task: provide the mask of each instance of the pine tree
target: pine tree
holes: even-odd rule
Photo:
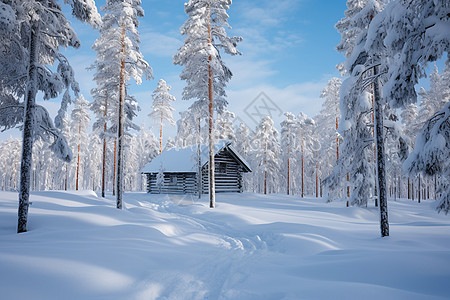
[[[283,150],[283,165],[286,166],[286,192],[289,196],[292,192],[291,185],[292,187],[292,171],[293,167],[297,162],[296,150],[298,146],[297,141],[296,133],[297,129],[297,121],[295,115],[289,112],[285,113],[285,120],[281,124],[281,147]]]
[[[101,37],[96,41],[93,47],[97,52],[97,61],[94,65],[97,69],[96,79],[98,86],[93,95],[99,99],[97,116],[107,110],[106,105],[117,110],[117,123],[111,125],[113,129],[117,125],[117,160],[115,184],[116,190],[116,205],[118,209],[122,208],[124,169],[124,147],[125,131],[129,128],[140,128],[131,122],[138,107],[136,100],[126,92],[126,83],[132,77],[137,84],[141,84],[144,74],[148,80],[152,77],[152,70],[140,52],[139,46],[138,17],[144,17],[144,11],[140,6],[141,0],[130,0],[124,1],[108,0],[102,9],[106,13],[103,19],[103,25],[100,30]],[[104,102],[102,111],[101,96],[108,100]],[[109,76],[110,80],[103,80]]]
[[[175,97],[169,94],[171,87],[162,79],[158,82],[158,86],[153,93],[153,111],[149,115],[149,117],[159,122],[160,126],[160,149],[159,153],[161,154],[162,150],[163,128],[164,121],[167,121],[170,125],[175,125],[175,121],[173,119],[172,113],[174,110],[171,106],[170,102],[175,101]]]
[[[226,109],[225,108],[222,112],[217,115],[217,118],[215,124],[215,139],[218,140],[224,140],[232,142],[235,138],[235,136],[232,119],[236,118],[235,117],[235,114],[231,112]]]
[[[361,48],[366,49],[368,55],[379,55],[382,70],[386,72],[386,82],[383,87],[383,95],[393,108],[403,108],[408,104],[417,102],[415,86],[419,79],[426,76],[425,69],[428,63],[436,61],[448,52],[450,45],[450,34],[447,29],[449,20],[450,3],[445,0],[430,1],[413,0],[409,1],[391,1],[386,5],[385,9],[374,17],[368,29],[368,39],[360,42]]]
[[[404,170],[411,174],[423,174],[429,176],[441,175],[441,180],[439,189],[441,193],[441,197],[436,208],[439,211],[443,211],[447,214],[450,210],[450,121],[450,102],[447,102],[444,107],[428,120],[426,122],[423,128],[416,139],[414,151],[410,155],[403,165]]]
[[[233,75],[221,59],[220,50],[232,55],[241,54],[236,48],[237,43],[241,41],[241,37],[228,37],[225,28],[229,28],[227,11],[231,4],[232,0],[190,0],[185,6],[185,11],[189,18],[181,28],[181,34],[186,36],[184,44],[174,57],[174,64],[185,66],[180,76],[187,84],[183,93],[183,99],[197,99],[202,106],[208,107],[209,155],[209,160],[208,164],[210,207],[215,207],[214,149],[214,123],[213,112],[215,108],[219,113],[227,105],[225,87]]]
[[[259,177],[259,182],[263,181],[260,185],[260,189],[265,194],[278,191],[278,189],[280,182],[281,160],[279,158],[281,154],[281,150],[278,139],[278,132],[274,126],[274,123],[270,116],[267,116],[262,119],[255,132],[252,142],[255,148],[253,155],[253,159],[254,165],[258,167],[256,175]]]
[[[298,141],[298,145],[296,148],[296,155],[299,159],[300,164],[298,177],[300,183],[298,187],[302,198],[307,194],[312,194],[312,189],[309,187],[313,186],[314,168],[317,161],[317,157],[316,153],[320,148],[320,144],[315,133],[316,125],[313,119],[307,116],[305,113],[301,112],[297,117],[296,134]]]
[[[87,129],[89,125],[90,120],[90,116],[87,110],[89,102],[81,95],[74,100],[74,108],[71,113],[72,123],[71,127],[75,129],[76,132],[75,137],[77,141],[77,153],[76,184],[76,190],[80,189],[79,188],[79,184],[80,162],[80,154],[81,156],[83,151],[86,156],[87,151],[88,137],[87,133]]]
[[[322,158],[320,162],[323,174],[329,175],[334,167],[336,166],[339,158],[339,149],[342,138],[338,132],[339,120],[341,117],[339,106],[340,96],[340,88],[342,84],[342,79],[334,77],[328,81],[327,86],[322,91],[320,97],[326,99],[322,106],[323,108],[320,112],[314,119],[318,127],[319,134],[318,136],[321,147],[318,155]]]
[[[422,87],[419,92],[419,94],[422,98],[419,109],[418,116],[416,121],[418,129],[421,129],[425,122],[433,116],[437,112],[443,108],[446,103],[450,101],[450,60],[447,60],[445,68],[443,70],[442,74],[440,74],[436,65],[434,70],[430,76],[430,87],[428,91],[427,91]]]
[[[79,89],[74,79],[74,73],[67,60],[59,51],[59,47],[79,47],[80,42],[62,12],[61,7],[56,0],[40,1],[13,1],[3,2],[1,11],[0,42],[2,49],[2,64],[0,90],[10,96],[0,100],[0,106],[4,106],[3,99],[13,99],[14,106],[13,115],[8,117],[9,124],[0,123],[12,128],[11,123],[23,122],[23,147],[21,163],[21,171],[18,222],[18,233],[27,232],[27,225],[29,201],[29,194],[31,183],[33,141],[38,135],[46,138],[53,137],[54,141],[51,147],[57,156],[66,160],[71,160],[71,154],[61,133],[53,125],[46,110],[42,107],[36,106],[35,99],[38,91],[42,91],[45,99],[55,98],[64,91],[60,110],[56,119],[56,127],[60,127],[62,117],[70,101],[69,88],[77,93]],[[90,22],[93,26],[97,26],[101,23],[94,2],[90,0],[73,0],[64,2],[72,5],[72,14],[80,20]],[[55,73],[44,65],[52,65],[58,62]]]
[[[237,151],[240,155],[250,163],[253,149],[254,150],[252,142],[253,134],[245,123],[241,122],[239,126],[236,130],[235,138],[232,145]],[[251,174],[243,174],[243,190],[247,192],[252,185],[252,178]]]
[[[383,106],[388,102],[392,108],[402,108],[411,103],[416,102],[417,95],[414,87],[420,78],[425,76],[424,70],[427,63],[435,61],[444,55],[450,47],[450,34],[444,29],[448,26],[450,6],[449,1],[427,1],[414,0],[410,1],[390,1],[382,11],[374,17],[367,31],[367,39],[361,39],[358,48],[361,53],[365,52],[368,56],[380,64],[380,69],[386,73],[383,89],[383,99],[376,94],[375,108],[374,106],[377,150],[377,160],[383,158],[381,145],[383,140],[377,133],[382,131],[381,114],[377,109],[382,110]],[[387,222],[387,207],[384,212],[381,198],[380,203],[383,236],[388,235]],[[378,161],[378,170],[379,185],[383,182],[379,174],[384,165]],[[378,187],[379,197],[385,186]],[[380,89],[374,88],[375,92]],[[379,71],[373,74],[378,75]],[[352,55],[356,57],[357,53]]]
[[[389,236],[389,230],[387,208],[386,173],[384,134],[384,128],[383,124],[385,103],[382,98],[380,76],[380,59],[385,53],[384,49],[378,44],[373,46],[378,51],[368,51],[364,44],[372,39],[370,28],[372,22],[383,9],[385,5],[385,0],[359,2],[349,19],[345,31],[354,31],[356,34],[351,45],[352,50],[346,53],[347,58],[343,66],[350,78],[346,80],[345,91],[341,90],[342,100],[340,107],[349,111],[341,111],[346,122],[346,127],[343,146],[347,147],[347,155],[350,149],[354,148],[353,154],[364,151],[363,144],[369,140],[364,131],[363,127],[373,124],[374,151],[376,160],[376,187],[377,195],[375,199],[376,203],[380,202],[380,224],[382,236]],[[349,176],[356,188],[351,197],[353,203],[360,205],[367,203],[367,194],[370,190],[370,183],[365,179],[369,178],[370,164],[361,161],[367,156],[361,155],[362,160],[358,162],[359,166],[353,166],[351,172],[358,176]],[[367,102],[364,98],[373,99],[373,107],[367,110],[373,109],[373,120],[362,120],[366,112],[362,110],[352,112],[352,108],[364,107],[364,104],[359,106],[358,101]],[[370,87],[373,95],[360,97]],[[355,4],[355,1],[348,1],[347,4]],[[342,38],[346,38],[341,29]],[[336,48],[342,52],[345,48]],[[356,7],[349,7],[350,11]]]

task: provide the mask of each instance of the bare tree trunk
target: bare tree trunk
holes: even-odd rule
[[[388,219],[387,198],[386,186],[385,153],[384,144],[383,121],[383,108],[381,102],[381,94],[380,89],[379,78],[377,77],[374,84],[374,95],[375,99],[374,103],[375,125],[376,156],[377,170],[377,186],[378,196],[380,207],[380,223],[381,235],[382,237],[389,236],[389,226]],[[374,75],[378,75],[378,66],[374,66]]]
[[[301,196],[303,199],[304,195],[304,155],[303,150],[304,152],[303,145],[303,134],[301,137]]]
[[[79,188],[79,176],[80,154],[80,149],[81,137],[80,139],[81,131],[81,126],[79,123],[79,139],[77,155],[77,162],[76,179],[76,188],[77,192]]]
[[[265,175],[264,182],[264,194],[267,194],[267,152],[268,144],[266,139],[265,145],[264,160]]]
[[[112,193],[114,197],[116,194],[116,185],[115,181],[116,177],[116,169],[117,153],[116,148],[117,150],[117,139],[115,139],[114,144],[114,151],[113,168],[113,189]]]
[[[437,176],[435,173],[434,178],[434,200],[437,200]]]
[[[339,160],[339,137],[337,137],[336,140],[336,148],[337,160]],[[336,115],[336,132],[338,129],[338,118]]]
[[[201,199],[202,192],[203,186],[202,174],[201,155],[201,120],[199,117],[198,124],[198,140],[197,149],[198,169],[198,174],[197,178],[198,182],[198,199]]]
[[[410,199],[411,199],[410,190],[410,179],[408,176],[407,185],[408,185],[407,188],[407,198]]]
[[[124,109],[126,92],[125,91],[125,28],[122,24],[122,38],[121,42],[122,50],[121,65],[119,81],[119,99],[118,122],[118,131],[117,160],[117,164],[116,189],[117,193],[116,198],[116,207],[121,210],[123,206],[122,200],[123,196],[123,153],[124,133],[125,113]]]
[[[107,113],[108,97],[108,93],[106,91],[105,93],[105,104],[104,115],[105,119],[104,126],[103,147],[102,169],[102,190],[101,194],[104,199],[105,195],[105,191],[106,181],[105,175],[106,165],[106,139],[107,123],[106,119]]]
[[[27,225],[29,204],[30,182],[31,176],[33,140],[35,116],[34,117],[35,107],[35,99],[37,91],[37,67],[39,51],[39,23],[33,22],[31,27],[30,36],[30,53],[27,83],[27,89],[25,99],[24,121],[23,130],[22,153],[20,173],[21,173],[20,182],[19,202],[18,213],[18,224],[17,233],[27,232]]]
[[[267,194],[267,171],[265,171],[265,175],[264,186],[264,194]]]
[[[316,150],[316,179],[315,177],[316,183],[316,198],[320,197],[318,195],[319,192],[318,191],[318,153]]]
[[[163,114],[161,111],[161,116],[160,131],[160,152],[159,152],[161,155],[162,151],[162,144],[163,128]]]
[[[291,194],[290,193],[290,159],[288,156],[287,164],[287,195]],[[288,155],[289,155],[289,149],[288,151]]]
[[[418,178],[418,203],[421,203],[421,177],[419,173]]]
[[[210,208],[215,208],[215,176],[214,172],[215,168],[214,163],[214,150],[213,119],[214,96],[213,95],[213,74],[211,65],[212,63],[212,56],[209,56],[209,63],[208,67],[209,73],[208,79],[209,95],[209,172],[208,170],[209,176],[209,190],[210,204]],[[208,42],[211,48],[212,47],[211,26],[210,21],[211,23],[210,16],[210,8],[208,8],[208,30],[209,40]]]

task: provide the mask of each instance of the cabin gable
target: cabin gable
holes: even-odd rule
[[[225,147],[215,155],[214,162],[215,170],[215,190],[217,193],[226,192],[242,192],[242,175],[243,169],[241,165],[232,155],[230,150]],[[202,167],[202,193],[207,194],[209,193],[208,164],[209,163],[205,163]]]

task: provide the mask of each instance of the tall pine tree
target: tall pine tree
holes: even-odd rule
[[[221,50],[228,54],[235,55],[240,53],[237,49],[237,43],[241,41],[241,37],[228,37],[225,28],[229,28],[227,11],[231,4],[232,0],[190,0],[185,6],[185,11],[189,18],[181,28],[181,34],[186,36],[184,44],[174,57],[174,64],[185,67],[180,76],[187,84],[183,92],[183,100],[196,99],[200,105],[208,107],[209,158],[208,167],[210,207],[215,208],[214,149],[214,110],[220,112],[227,105],[225,88],[232,76],[231,72],[225,65],[220,55]]]

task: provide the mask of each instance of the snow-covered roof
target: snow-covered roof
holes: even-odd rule
[[[197,147],[195,146],[180,149],[176,148],[165,150],[160,155],[156,157],[140,171],[142,173],[156,173],[162,170],[168,173],[176,173],[197,172],[196,167],[197,151]],[[222,141],[215,145],[216,153],[220,152],[224,147],[228,148],[232,156],[242,164],[245,172],[250,172],[252,171],[247,161],[232,147],[230,142]],[[203,145],[201,153],[201,162],[203,167],[208,161],[208,147]]]
[[[195,167],[195,160],[196,149],[192,147],[180,149],[176,148],[168,150],[164,150],[160,155],[156,157],[148,164],[141,170],[141,173],[155,173],[160,171],[161,169],[165,172],[183,172],[181,173],[190,172],[196,172]]]

